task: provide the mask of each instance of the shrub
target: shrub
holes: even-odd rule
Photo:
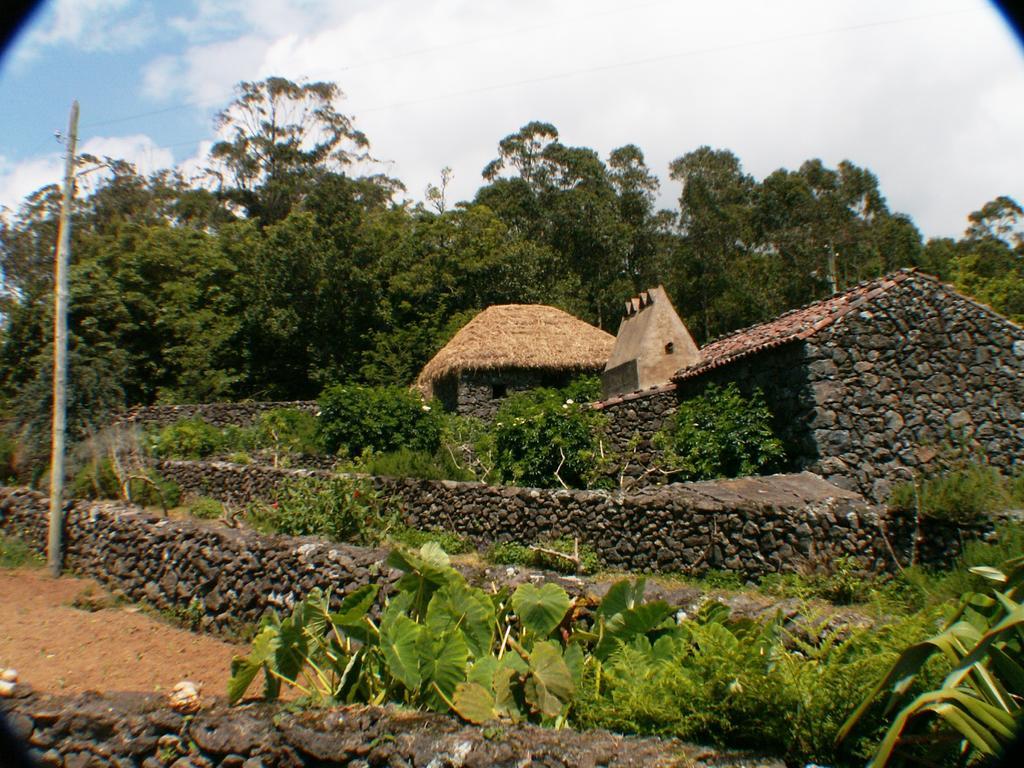
[[[711,384],[702,394],[681,403],[667,425],[652,438],[653,446],[663,452],[665,466],[683,480],[699,480],[750,475],[775,471],[781,468],[785,455],[781,441],[775,436],[771,425],[772,417],[759,388],[748,397],[743,396],[733,382],[722,388]]]
[[[21,539],[0,535],[0,568],[40,567],[44,562],[43,557],[33,550]]]
[[[417,549],[428,543],[433,542],[448,554],[460,554],[472,551],[474,547],[470,541],[456,533],[442,530],[420,530],[401,525],[396,525],[387,530],[387,540],[410,548]]]
[[[153,447],[154,454],[160,458],[177,459],[200,459],[208,457],[224,449],[227,441],[223,431],[197,417],[177,422],[161,429],[156,436]]]
[[[189,506],[189,513],[194,517],[201,519],[216,519],[221,517],[223,513],[223,504],[218,500],[206,497],[200,497],[191,502]]]
[[[910,513],[916,512],[919,506],[923,517],[959,523],[975,522],[991,513],[1008,508],[1013,502],[1015,484],[1020,481],[1006,478],[996,468],[974,460],[960,468],[897,485],[891,493],[889,504],[894,510]]]
[[[302,478],[285,485],[274,503],[256,505],[249,512],[249,522],[259,529],[291,535],[317,535],[337,541],[361,544],[376,544],[387,525],[382,514],[386,505],[368,481],[338,476],[329,479],[317,478]]]
[[[409,477],[432,480],[458,480],[463,481],[476,479],[472,473],[455,465],[454,461],[444,450],[432,455],[423,451],[415,451],[404,448],[394,452],[379,454],[372,454],[362,462],[361,470],[369,474],[393,477]]]
[[[253,447],[270,449],[276,453],[315,454],[322,450],[317,434],[319,425],[317,417],[310,413],[299,409],[276,409],[262,414],[251,430],[252,434],[250,440]]]
[[[76,498],[91,499],[116,499],[121,498],[122,491],[119,479],[109,458],[103,458],[98,461],[94,460],[84,465],[73,477],[70,486],[71,495]]]
[[[329,452],[336,453],[344,448],[350,456],[358,456],[368,449],[378,452],[392,452],[402,448],[434,454],[440,445],[441,420],[439,415],[423,402],[419,394],[399,386],[386,386],[374,387],[350,384],[330,386],[320,396],[319,440]]]
[[[487,553],[487,559],[491,562],[498,564],[515,565],[552,570],[561,573],[576,574],[574,573],[592,574],[601,569],[601,559],[592,548],[585,544],[580,544],[577,551],[575,541],[565,538],[560,538],[543,542],[538,545],[539,549],[512,542],[494,544]],[[568,559],[551,553],[556,552],[572,557],[579,557],[579,569]]]
[[[603,459],[601,439],[608,418],[565,395],[565,391],[550,389],[539,389],[510,396],[498,410],[493,426],[493,445],[496,476],[500,482],[539,487],[556,487],[560,485],[578,488],[594,487],[610,483],[604,472],[607,462]]]

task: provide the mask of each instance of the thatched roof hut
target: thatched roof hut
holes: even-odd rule
[[[427,397],[439,397],[451,411],[472,412],[481,409],[467,406],[469,400],[499,401],[508,391],[540,386],[560,385],[576,374],[600,372],[608,359],[614,345],[613,336],[549,305],[494,305],[484,310],[459,331],[427,364],[418,377],[417,385]]]

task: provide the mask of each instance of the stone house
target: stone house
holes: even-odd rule
[[[457,333],[424,367],[417,380],[417,386],[427,399],[435,398],[447,411],[488,419],[494,415],[504,398],[513,393],[539,387],[561,387],[578,375],[599,373],[604,367],[614,344],[614,338],[609,334],[550,305],[493,305],[481,312]]]
[[[774,416],[776,432],[785,443],[790,471],[811,470],[834,483],[882,502],[894,483],[908,479],[944,440],[966,437],[975,443],[994,466],[1009,468],[1024,461],[1024,329],[931,277],[912,270],[902,270],[705,344],[700,361],[677,371],[669,385],[604,400],[596,405],[612,417],[612,433],[623,446],[634,434],[634,468],[625,474],[639,477],[651,457],[649,439],[681,401],[698,395],[709,385],[733,382],[746,394],[760,387]]]

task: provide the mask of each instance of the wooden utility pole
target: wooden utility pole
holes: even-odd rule
[[[76,99],[72,104],[69,121],[65,174],[56,253],[55,286],[52,443],[50,469],[50,493],[48,547],[48,566],[53,577],[60,576],[62,565],[64,460],[65,446],[67,338],[68,273],[70,254],[71,209],[74,191],[74,176],[79,105]]]

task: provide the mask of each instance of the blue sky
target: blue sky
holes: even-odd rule
[[[1024,54],[994,8],[979,0],[800,0],[703,2],[699,0],[391,0],[162,0],[55,0],[43,5],[0,63],[0,204],[14,208],[25,194],[60,177],[60,150],[53,132],[65,129],[71,98],[81,100],[82,151],[128,158],[146,172],[173,165],[198,178],[215,131],[212,117],[230,100],[234,83],[278,74],[295,79],[335,79],[348,96],[339,106],[368,134],[380,170],[400,177],[415,200],[446,165],[454,169],[454,198],[471,197],[500,139],[532,119],[554,122],[566,143],[592,146],[603,155],[626,142],[639,145],[662,182],[661,203],[671,208],[679,190],[666,176],[669,161],[703,144],[732,149],[757,178],[817,156],[832,167],[845,157],[876,172],[892,209],[909,213],[927,236],[961,234],[967,214],[1001,193],[1024,201]]]

